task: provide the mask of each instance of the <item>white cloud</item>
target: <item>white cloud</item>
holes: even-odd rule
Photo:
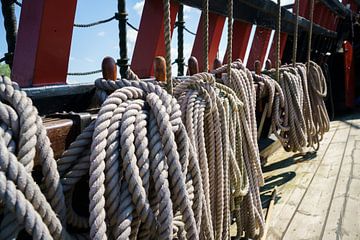
[[[136,41],[138,32],[128,27],[127,30],[128,28],[127,35],[127,41],[128,55],[130,58],[132,57]]]
[[[138,32],[130,28],[127,28],[127,41],[132,42],[130,43],[135,43],[135,40],[136,42]]]
[[[139,16],[141,16],[143,10],[144,4],[144,0],[140,0],[142,1],[137,2],[133,5],[133,9],[136,11]]]
[[[92,59],[88,57],[87,56],[84,60],[87,62],[92,63],[96,62]]]
[[[102,37],[106,36],[105,35],[105,32],[103,31],[100,32],[99,33],[98,31],[97,36]]]

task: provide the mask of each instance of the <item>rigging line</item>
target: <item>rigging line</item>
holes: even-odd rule
[[[134,30],[138,32],[140,30],[137,28],[128,21],[127,20],[127,25]]]
[[[93,75],[99,73],[103,72],[102,71],[101,68],[100,70],[96,70],[87,72],[72,72],[66,74],[69,76],[82,76]]]
[[[102,20],[91,23],[85,24],[76,24],[75,22],[74,27],[82,28],[86,28],[96,26],[102,24],[107,23],[117,18],[116,16],[116,15],[109,18]]]
[[[185,26],[184,29],[185,31],[192,35],[196,36],[196,34],[190,30]]]

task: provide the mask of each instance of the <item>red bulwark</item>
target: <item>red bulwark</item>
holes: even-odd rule
[[[54,0],[50,1],[42,0],[24,0],[21,13],[12,73],[12,80],[18,82],[22,87],[26,87],[53,84],[62,84],[66,83],[68,65],[71,43],[73,26],[77,0]]]
[[[244,60],[245,55],[249,40],[251,32],[252,26],[252,24],[240,21],[235,20],[233,23],[233,38],[232,55],[232,59],[234,60],[239,59]],[[223,63],[227,63],[227,54],[225,54]]]
[[[212,68],[212,64],[216,57],[221,38],[225,20],[225,17],[213,13],[209,13],[209,45],[208,54],[209,68]],[[198,25],[197,31],[191,55],[195,57],[198,61],[199,65],[199,72],[204,71],[203,66],[203,46],[204,48],[203,39],[203,19],[201,14],[200,21]]]
[[[140,78],[146,78],[152,76],[154,71],[153,68],[153,63],[155,56],[165,56],[164,31],[163,16],[164,18],[163,4],[163,0],[145,0],[145,2],[140,24],[139,30],[131,63],[131,67],[133,71],[137,73]],[[175,1],[171,1],[171,10],[171,26],[172,30],[173,30],[178,10],[178,5]]]
[[[274,68],[276,65],[275,66],[276,60],[276,35],[275,33],[271,48],[269,54],[268,59],[270,59],[273,64]],[[281,40],[280,47],[280,58],[281,60],[286,46],[287,37],[288,37],[287,33],[281,32],[280,36]]]
[[[322,24],[325,19],[324,20],[324,15],[327,9],[328,8],[321,3],[322,2],[317,2],[314,7],[314,23],[320,25]]]
[[[297,0],[300,1],[299,6],[299,16],[300,16],[304,17],[308,19],[309,17],[309,10],[310,6],[309,5],[310,1],[308,0]]]
[[[254,69],[254,63],[257,59],[258,60],[262,63],[263,63],[265,58],[266,52],[268,47],[271,34],[271,29],[264,28],[259,26],[257,26],[250,52],[249,58],[247,62],[247,67],[252,70]]]

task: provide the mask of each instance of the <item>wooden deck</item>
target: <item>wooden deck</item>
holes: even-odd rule
[[[270,194],[274,186],[278,186],[279,195],[274,208],[268,234],[266,239],[289,239],[293,240],[318,239],[330,240],[335,239],[360,239],[360,115],[354,115],[332,122],[330,132],[326,134],[317,154],[309,154],[305,157],[299,156],[279,150],[270,157],[264,168],[266,183],[262,190],[262,199],[264,207],[268,206]]]

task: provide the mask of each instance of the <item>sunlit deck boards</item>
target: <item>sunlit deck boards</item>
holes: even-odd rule
[[[270,157],[264,169],[267,184],[263,187],[263,202],[267,201],[273,187],[277,184],[280,195],[274,209],[267,239],[353,239],[360,239],[360,115],[355,115],[331,123],[331,131],[326,134],[317,155],[302,157],[280,150]]]

